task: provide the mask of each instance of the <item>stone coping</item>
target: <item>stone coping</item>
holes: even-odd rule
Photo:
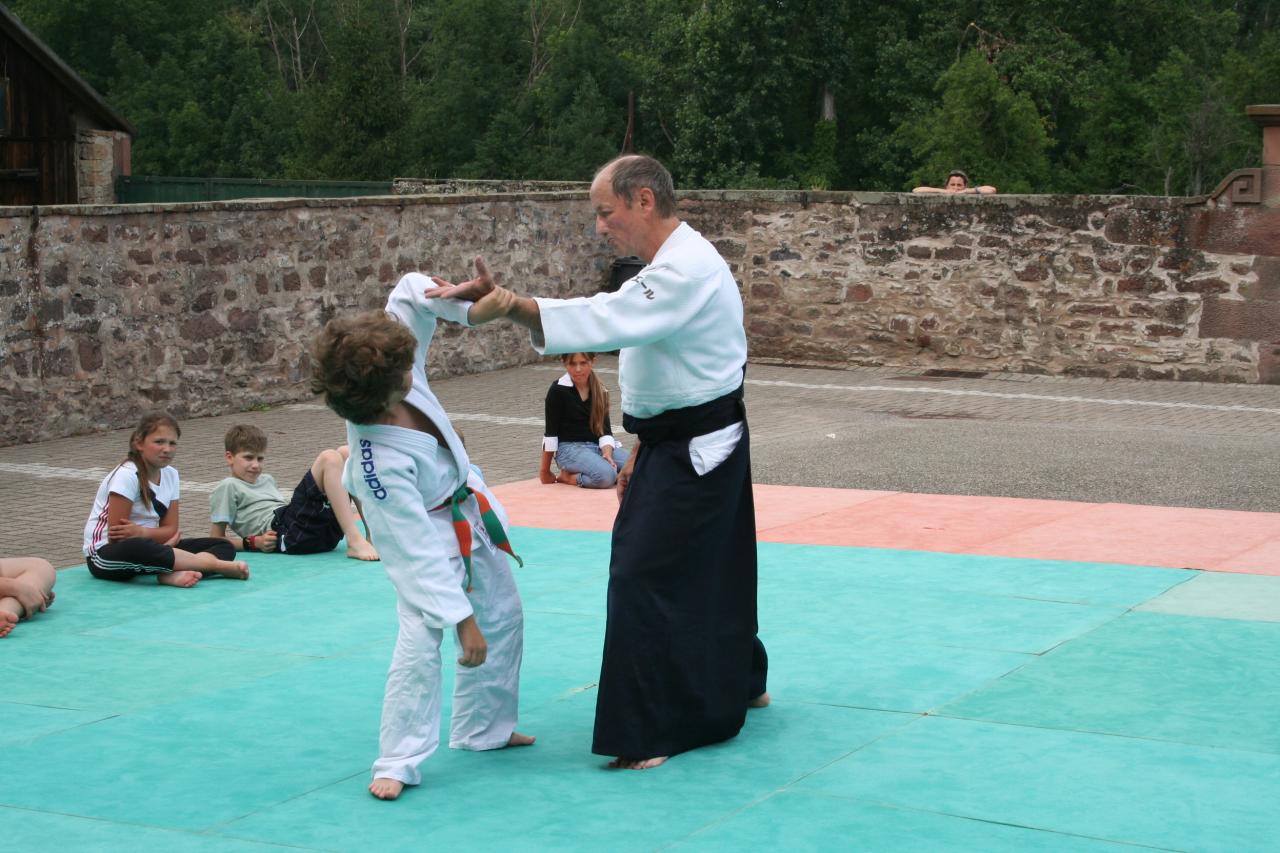
[[[1205,204],[1206,196],[1180,197],[1109,195],[1031,194],[962,195],[889,192],[768,190],[689,190],[677,192],[678,199],[696,201],[752,202],[771,204],[825,204],[859,206],[907,206],[953,204],[1003,208],[1027,206],[1069,208],[1088,208],[1121,206],[1147,210],[1175,210]],[[537,191],[364,196],[333,198],[266,198],[172,203],[0,206],[0,218],[17,218],[67,216],[120,216],[162,213],[197,213],[201,212],[283,210],[299,208],[326,209],[356,207],[403,207],[413,205],[455,205],[514,201],[571,202],[588,200],[588,192],[584,191]]]

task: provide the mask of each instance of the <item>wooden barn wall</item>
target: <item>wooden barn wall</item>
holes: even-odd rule
[[[0,204],[11,205],[75,203],[77,199],[75,161],[76,132],[73,116],[76,104],[67,91],[29,54],[5,34],[0,33],[0,76],[9,78],[8,132],[0,138],[0,170],[36,169],[38,178],[20,178],[9,175],[0,176]]]

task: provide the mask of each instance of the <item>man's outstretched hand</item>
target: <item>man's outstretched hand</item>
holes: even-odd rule
[[[478,301],[496,289],[496,284],[482,257],[478,256],[473,260],[478,275],[474,278],[456,285],[436,276],[431,276],[432,280],[438,287],[425,290],[425,298],[454,298],[472,301]]]

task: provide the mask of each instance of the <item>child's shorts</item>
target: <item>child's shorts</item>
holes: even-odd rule
[[[290,502],[276,510],[272,528],[278,535],[278,552],[301,555],[332,551],[344,535],[325,494],[318,486],[309,469],[293,491]]]

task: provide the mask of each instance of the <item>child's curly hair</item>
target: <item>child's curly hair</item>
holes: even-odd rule
[[[377,310],[329,321],[313,342],[311,390],[317,394],[323,394],[326,404],[342,418],[357,424],[372,423],[385,413],[392,396],[404,388],[405,374],[413,362],[417,342],[412,332],[390,314]]]

